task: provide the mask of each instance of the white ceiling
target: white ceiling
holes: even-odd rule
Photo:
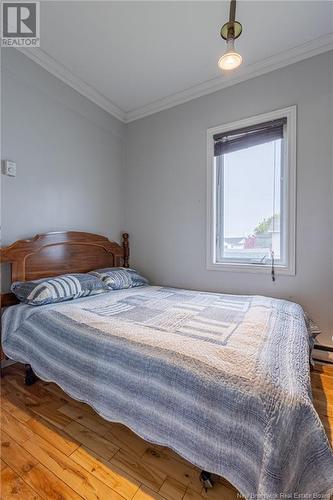
[[[236,44],[243,57],[243,65],[229,75],[223,75],[217,66],[217,61],[225,49],[225,44],[219,35],[220,26],[228,19],[229,2],[223,1],[122,1],[41,1],[41,49],[24,50],[28,55],[101,106],[124,121],[129,121],[270,70],[333,48],[333,1],[238,1],[236,18],[243,24],[243,33]]]

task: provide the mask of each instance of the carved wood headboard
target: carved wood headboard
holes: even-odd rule
[[[105,237],[91,233],[71,231],[69,232],[52,232],[39,235],[27,240],[19,240],[7,247],[0,249],[0,257],[1,263],[11,263],[11,282],[32,280],[69,273],[84,273],[98,268],[119,266],[128,267],[129,263],[129,245],[127,232],[122,235],[122,245],[109,240]],[[3,307],[17,303],[16,297],[11,293],[1,294],[1,307]]]

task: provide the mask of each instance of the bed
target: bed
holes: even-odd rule
[[[333,493],[333,454],[321,423],[312,403],[309,370],[309,361],[312,339],[305,315],[300,305],[287,301],[258,296],[228,295],[155,286],[145,286],[109,292],[65,302],[36,307],[22,304],[9,306],[3,315],[2,346],[7,357],[31,366],[35,374],[42,379],[56,383],[73,398],[88,403],[105,419],[122,423],[148,441],[169,447],[198,467],[226,478],[246,497],[276,498],[280,495],[329,495]],[[56,276],[68,271],[85,272],[104,266],[128,266],[129,250],[127,234],[120,245],[96,235],[72,232],[68,233],[51,233],[15,243],[1,251],[3,261],[12,262],[12,280],[29,280],[44,276]],[[6,305],[14,304],[13,296],[5,295],[3,299]]]

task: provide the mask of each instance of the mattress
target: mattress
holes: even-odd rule
[[[312,341],[305,315],[300,305],[287,301],[258,296],[238,296],[160,287],[147,286],[138,288],[115,291],[67,302],[36,307],[22,304],[8,308],[3,315],[3,350],[9,358],[29,364],[41,379],[54,382],[75,399],[88,403],[105,419],[124,424],[148,441],[169,447],[196,466],[225,477],[247,498],[259,495],[273,498],[282,494],[316,495],[333,493],[333,455],[322,425],[312,403],[309,369],[309,358]]]

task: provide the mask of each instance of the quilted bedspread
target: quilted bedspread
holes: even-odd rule
[[[303,310],[299,305],[287,301],[257,296],[236,296],[148,286],[139,288],[110,292],[69,302],[38,307],[19,305],[8,308],[3,317],[3,348],[8,357],[31,365],[41,379],[55,382],[74,398],[86,402],[106,419],[123,423],[148,441],[169,447],[197,466],[225,477],[246,497],[277,498],[281,495],[310,495],[304,498],[328,497],[333,491],[333,454],[321,423],[312,403],[308,361],[311,345],[311,340]]]

